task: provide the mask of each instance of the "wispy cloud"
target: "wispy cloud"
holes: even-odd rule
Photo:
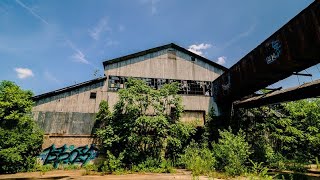
[[[188,49],[190,51],[201,56],[203,56],[204,52],[204,50],[205,50],[212,47],[212,45],[210,44],[202,43],[200,44],[194,44],[189,46]]]
[[[102,17],[104,18],[100,19],[98,23],[93,28],[89,30],[89,34],[93,39],[98,40],[99,40],[102,33],[107,31],[111,31],[112,29],[109,27],[108,22],[108,18],[106,17]]]
[[[76,47],[72,41],[68,40],[66,40],[67,44],[70,48],[74,50],[74,54],[71,56],[74,60],[75,62],[79,62],[85,64],[90,64],[90,63],[86,58],[84,53]]]
[[[26,5],[19,0],[16,0],[17,3],[22,7],[28,11],[35,17],[43,22],[44,24],[49,25],[49,23],[42,17],[38,14],[34,12],[31,8]]]
[[[24,79],[29,77],[33,77],[34,75],[31,69],[25,68],[16,68],[13,70],[15,70],[19,79]]]
[[[226,59],[228,59],[224,56],[220,56],[222,57],[218,57],[217,64],[218,64],[222,65],[226,63]]]
[[[59,81],[61,80],[59,80],[52,74],[48,71],[46,70],[44,73],[44,77],[48,80],[52,82],[54,82],[58,84],[62,83]]]
[[[74,52],[74,54],[72,56],[73,60],[74,58],[76,62],[78,62],[86,64],[92,64],[86,59],[86,55],[76,47],[74,43],[70,40],[63,34],[61,34],[61,35],[66,43],[68,44],[68,48],[69,46]],[[27,6],[27,5],[23,3],[19,0],[16,0],[16,1],[19,5],[25,9],[30,13],[36,18],[42,22],[47,25],[49,25],[51,24],[47,21],[41,16],[32,10],[33,9]]]
[[[161,1],[159,0],[140,0],[141,3],[146,4],[150,9],[151,7],[151,14],[154,15],[158,13],[158,8],[157,4]]]
[[[256,23],[253,24],[245,31],[235,36],[231,39],[225,43],[221,49],[224,49],[228,47],[237,42],[243,38],[247,37],[248,36],[252,33],[253,33],[256,27]]]

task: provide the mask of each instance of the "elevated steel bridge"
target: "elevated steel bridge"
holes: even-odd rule
[[[214,81],[212,87],[213,97],[217,103],[219,108],[219,112],[223,114],[229,111],[232,103],[259,90],[277,82],[305,69],[320,63],[320,0],[316,0],[263,42],[241,59],[226,72]],[[275,98],[281,99],[285,92],[276,96]],[[251,105],[255,106],[252,98]],[[311,90],[309,86],[309,89],[305,93]],[[291,94],[292,96],[296,96],[295,94]],[[295,98],[290,99],[295,100]]]

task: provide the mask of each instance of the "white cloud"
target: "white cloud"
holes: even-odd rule
[[[99,40],[102,33],[106,31],[111,31],[111,29],[108,24],[108,19],[105,17],[101,19],[100,20],[96,26],[89,30],[89,34],[93,39],[98,40]]]
[[[25,68],[15,68],[15,70],[17,73],[18,78],[23,79],[30,77],[33,77],[34,75],[31,69]]]
[[[202,51],[207,49],[213,46],[210,44],[200,43],[202,44],[195,45],[197,44],[190,45],[188,48],[188,50],[192,52],[201,56],[202,56],[204,52]]]
[[[218,64],[222,65],[226,63],[226,59],[228,59],[224,56],[220,56],[222,57],[218,57],[217,64]]]

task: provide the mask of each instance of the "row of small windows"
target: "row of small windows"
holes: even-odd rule
[[[176,82],[180,83],[180,90],[177,94],[199,95],[212,96],[211,89],[212,82],[208,81],[204,81],[184,80],[167,79],[153,78],[136,78],[142,80],[146,82],[148,86],[149,86],[155,89],[159,89],[165,84]],[[109,76],[108,85],[108,90],[111,91],[117,91],[121,89],[125,88],[125,84],[127,81],[129,77],[119,76]]]

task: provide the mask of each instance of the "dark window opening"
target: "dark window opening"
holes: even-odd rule
[[[90,95],[90,99],[96,99],[96,94],[98,93],[94,92],[91,92]]]
[[[179,88],[178,94],[193,95],[200,95],[211,96],[212,94],[211,86],[212,82],[208,81],[203,81],[183,80],[168,79],[154,78],[143,78],[139,77],[141,78],[135,78],[138,79],[143,80],[146,84],[154,89],[159,89],[164,85],[169,83],[178,82],[180,86],[180,90]],[[108,85],[108,90],[111,91],[115,91],[115,92],[119,90],[125,88],[125,84],[128,80],[129,77],[117,76],[109,76]]]
[[[195,57],[191,57],[191,61],[195,61],[196,60]]]

